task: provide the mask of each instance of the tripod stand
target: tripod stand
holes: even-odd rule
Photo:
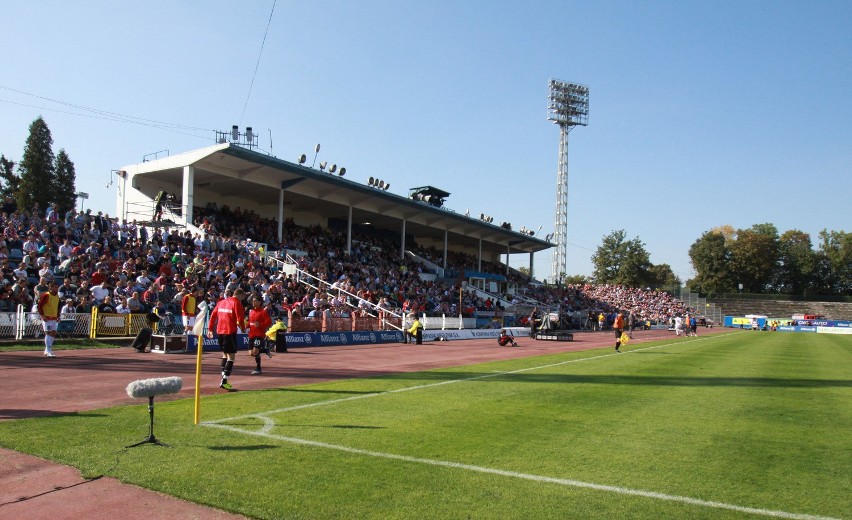
[[[148,407],[150,420],[149,437],[137,443],[125,447],[130,448],[139,446],[148,443],[166,447],[172,447],[167,444],[161,442],[155,438],[153,430],[154,424],[154,396],[149,396],[149,403]]]

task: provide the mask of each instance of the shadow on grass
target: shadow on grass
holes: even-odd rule
[[[279,424],[278,426],[295,427],[327,428],[342,429],[387,429],[383,426],[374,426],[352,425],[342,424],[336,425],[306,424],[287,423],[283,424]]]
[[[719,387],[767,387],[790,388],[821,388],[838,387],[843,388],[852,387],[852,380],[777,378],[755,377],[708,377],[668,376],[650,375],[646,376],[602,374],[596,375],[564,374],[543,374],[521,373],[502,374],[467,372],[431,372],[394,374],[391,378],[395,380],[422,380],[426,379],[435,381],[477,379],[482,382],[549,383],[574,384],[599,384],[696,387],[694,386]]]
[[[239,446],[220,446],[208,447],[209,450],[214,451],[255,451],[271,449],[279,448],[280,446],[273,445],[269,445],[259,444],[261,445]]]
[[[332,394],[348,394],[363,395],[376,393],[381,391],[361,391],[339,390],[309,389],[311,388],[294,388],[285,387],[281,388],[277,388],[262,391],[267,392],[294,392],[309,393]]]
[[[57,417],[75,416],[88,418],[93,417],[108,417],[104,414],[85,412],[60,412],[51,410],[35,409],[0,409],[0,420],[10,420],[32,418]]]

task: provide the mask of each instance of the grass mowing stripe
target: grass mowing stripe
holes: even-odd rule
[[[501,371],[488,374],[427,384],[380,392],[376,392],[354,396],[293,406],[257,413],[247,414],[214,420],[201,422],[202,425],[212,425],[230,421],[257,417],[262,418],[267,415],[281,413],[357,400],[380,396],[429,388],[445,385],[521,373],[592,360],[597,360],[637,352],[661,348],[673,345],[680,345],[720,337],[724,335],[709,336],[691,340],[679,341],[635,349],[618,353],[613,353],[579,359],[575,359],[509,371]],[[733,332],[723,335],[740,334],[743,332]]]
[[[297,438],[271,434],[266,431],[273,420],[266,418],[263,431],[252,431],[222,424],[202,423],[207,426],[247,435],[252,435],[302,445],[385,459],[456,469],[461,469],[481,473],[528,480],[532,481],[640,497],[682,503],[693,506],[727,510],[770,517],[800,520],[840,520],[833,517],[794,513],[743,506],[655,492],[587,482],[536,475],[454,462],[421,458],[389,453],[385,453]]]

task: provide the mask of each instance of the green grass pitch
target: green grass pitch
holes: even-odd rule
[[[188,500],[258,518],[519,518],[850,518],[852,506],[852,336],[734,331],[723,335],[630,344],[622,355],[603,349],[388,376],[203,398],[201,426],[192,425],[192,399],[157,403],[155,434],[172,448],[148,445],[128,450],[123,447],[147,436],[148,416],[145,404],[68,415],[0,423],[0,445],[81,468],[85,476],[107,475]]]

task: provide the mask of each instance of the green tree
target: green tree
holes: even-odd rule
[[[34,209],[36,203],[42,213],[53,197],[55,159],[52,150],[53,140],[49,129],[43,118],[39,117],[29,127],[29,136],[26,142],[22,159],[18,165],[18,170],[20,174],[20,183],[16,192],[15,198],[19,208]]]
[[[64,149],[60,149],[57,155],[54,169],[55,171],[53,190],[53,202],[57,202],[57,208],[60,215],[74,208],[76,203],[76,176],[74,163],[69,158]]]
[[[738,230],[736,240],[730,244],[731,256],[731,270],[736,283],[742,283],[744,288],[747,292],[762,293],[771,288],[771,283],[776,277],[776,273],[779,261],[779,239],[777,229],[774,225],[766,223],[753,225],[750,229]]]
[[[637,238],[630,240],[625,239],[626,234],[624,230],[617,230],[604,237],[602,243],[593,255],[591,259],[595,268],[593,275],[595,282],[601,284],[614,284],[632,287],[644,286],[649,279],[649,270],[652,265],[642,242]]]
[[[818,259],[821,260],[819,271],[825,294],[852,295],[852,233],[847,233],[843,231],[828,231],[824,229],[820,233],[820,242],[818,254]]]
[[[584,275],[575,274],[577,275],[569,275],[563,278],[563,283],[566,285],[583,285],[587,284],[591,282],[590,278]]]
[[[779,263],[776,273],[776,278],[773,283],[774,289],[781,293],[801,295],[811,288],[817,261],[816,253],[813,249],[810,235],[798,230],[787,230],[779,239]]]
[[[19,177],[14,173],[15,163],[16,162],[6,159],[4,155],[0,155],[0,196],[5,197],[10,196],[14,196],[18,188],[20,181]]]
[[[692,265],[696,272],[696,277],[688,282],[690,288],[701,293],[710,294],[730,291],[734,287],[730,269],[731,252],[724,234],[717,231],[707,231],[690,247],[689,254]]]
[[[648,272],[649,278],[646,282],[645,285],[658,289],[673,289],[681,286],[681,280],[674,273],[669,264],[660,264],[658,265],[653,265],[650,267]]]

